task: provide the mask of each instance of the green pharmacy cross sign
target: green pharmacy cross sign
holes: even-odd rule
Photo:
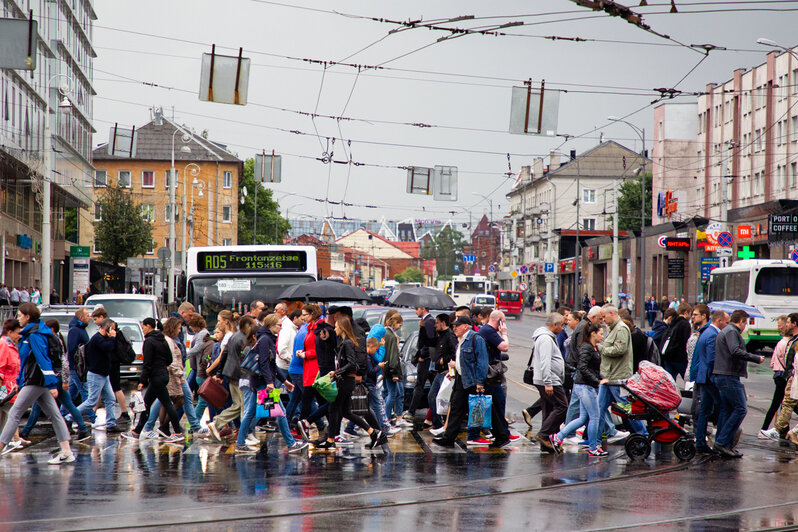
[[[738,259],[754,259],[755,257],[755,252],[751,250],[750,250],[749,246],[743,246],[741,250],[738,250],[737,255]]]

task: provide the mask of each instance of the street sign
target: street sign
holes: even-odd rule
[[[360,275],[360,270],[356,269],[354,271],[354,275]]]
[[[791,253],[790,257],[794,262],[798,262],[798,249],[793,249]]]
[[[556,274],[549,273],[545,275],[545,282],[548,283],[554,283],[558,280]]]
[[[662,248],[666,248],[667,244],[667,240],[668,240],[666,236],[660,236],[657,241],[658,245]]]
[[[545,273],[553,273],[554,271],[554,263],[550,262],[546,262],[548,263],[545,263],[544,270]]]
[[[463,257],[464,262],[471,263],[477,262],[476,261],[476,255],[474,254],[464,254]]]
[[[738,239],[746,239],[751,238],[751,226],[745,225],[740,225],[742,226],[738,226],[737,231]]]
[[[701,282],[704,284],[709,283],[711,271],[719,266],[721,261],[720,257],[702,257],[700,260]]]
[[[523,274],[527,274],[529,270],[528,270],[527,266],[524,265],[519,268],[519,273]]]
[[[722,247],[730,247],[732,244],[732,237],[731,233],[727,232],[721,232],[718,236],[718,244]]]
[[[523,291],[527,290],[528,286],[527,283],[523,282],[522,281],[519,285],[519,290]]]
[[[514,278],[518,276],[518,272],[514,270],[511,272],[511,276]]]
[[[474,269],[474,274],[478,274],[476,275],[480,274],[480,270],[477,268]]]
[[[90,250],[89,246],[70,246],[70,257],[90,257]]]
[[[492,273],[493,273],[497,270],[496,269],[494,265],[490,265],[488,268],[488,271]]]
[[[454,267],[454,271],[457,272],[459,271],[459,265],[455,264]]]
[[[538,217],[536,221],[538,225],[541,225],[543,223],[543,219]]]
[[[158,258],[164,261],[170,257],[171,253],[170,254],[170,249],[167,247],[162,247],[158,249],[157,254]]]
[[[715,251],[717,253],[719,257],[731,257],[733,253],[731,248],[721,248]]]

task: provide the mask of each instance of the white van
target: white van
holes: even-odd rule
[[[152,295],[140,294],[97,294],[89,297],[84,303],[84,305],[91,306],[102,305],[108,313],[109,317],[132,318],[140,321],[147,317],[151,317],[160,320],[165,317],[161,311],[161,306],[157,297]]]

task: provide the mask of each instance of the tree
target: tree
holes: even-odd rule
[[[417,282],[424,283],[424,275],[422,271],[417,268],[413,267],[409,267],[394,276],[395,280],[400,283]]]
[[[421,249],[421,257],[428,260],[436,259],[438,277],[449,277],[458,273],[455,269],[455,265],[459,263],[458,254],[462,255],[463,249],[465,244],[462,233],[447,225],[434,237],[432,241]]]
[[[79,242],[79,228],[80,208],[70,208],[65,210],[65,239],[71,242]]]
[[[95,202],[101,216],[101,220],[94,222],[95,244],[104,260],[109,263],[115,265],[125,262],[127,258],[142,255],[152,248],[152,234],[153,224],[144,217],[140,205],[135,203],[130,194],[122,188],[113,186],[105,189]]]
[[[284,237],[290,228],[289,222],[280,216],[278,203],[273,198],[273,191],[256,182],[254,176],[254,159],[250,158],[245,161],[243,175],[239,183],[239,196],[243,195],[243,186],[247,188],[247,195],[243,204],[239,203],[238,218],[238,245],[253,244],[253,236],[255,204],[255,196],[257,193],[257,204],[258,208],[256,244],[273,244],[282,243]]]
[[[631,179],[624,180],[619,189],[618,210],[620,214],[618,220],[619,230],[624,231],[639,230],[641,222],[640,212],[641,210],[641,178]],[[645,226],[651,226],[652,176],[651,172],[646,172],[646,201]],[[608,216],[608,220],[612,224],[612,216]]]

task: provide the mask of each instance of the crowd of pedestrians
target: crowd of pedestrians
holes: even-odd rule
[[[120,365],[129,344],[104,309],[77,309],[64,338],[56,320],[42,322],[35,303],[19,303],[16,318],[5,321],[0,338],[0,454],[25,446],[42,410],[52,423],[61,449],[49,462],[59,464],[75,461],[69,442],[90,440],[95,429],[130,440],[159,440],[178,447],[192,437],[232,443],[237,454],[256,453],[264,431],[279,431],[289,453],[296,453],[310,446],[319,450],[350,446],[359,437],[368,448],[378,448],[404,428],[430,430],[435,446],[452,447],[467,419],[474,396],[489,396],[489,424],[467,427],[468,446],[506,447],[521,438],[511,432],[506,415],[506,363],[510,347],[504,313],[495,309],[460,307],[452,314],[419,307],[418,349],[412,361],[417,373],[414,387],[405,405],[405,378],[398,337],[404,321],[399,311],[388,310],[381,324],[370,326],[364,319],[353,319],[352,307],[306,304],[295,310],[282,302],[272,310],[256,300],[247,315],[239,316],[227,310],[220,311],[213,332],[190,303],[184,303],[163,323],[152,318],[143,319],[142,367],[136,392],[139,408],[135,419],[120,382]],[[659,365],[693,391],[693,419],[697,452],[737,458],[741,424],[747,413],[745,389],[740,379],[747,376],[747,363],[763,363],[764,357],[746,352],[742,334],[750,317],[743,310],[710,312],[707,306],[682,304],[665,309],[661,323],[645,333],[633,324],[628,310],[609,305],[590,307],[585,313],[560,307],[532,335],[533,349],[528,370],[541,399],[522,412],[531,428],[536,414],[542,415],[535,439],[544,453],[560,453],[565,445],[582,445],[591,456],[606,456],[606,445],[622,441],[632,433],[647,434],[647,426],[640,420],[624,419],[622,427],[615,427],[609,406],[629,403],[612,382],[629,379],[644,359]],[[774,396],[758,436],[798,442],[798,426],[790,431],[790,414],[798,405],[798,387],[792,387],[798,344],[798,313],[779,317],[778,324],[783,337],[773,354]],[[228,395],[223,407],[201,392],[212,384]],[[271,412],[264,413],[264,399],[283,389],[289,400],[274,399]],[[316,383],[323,377],[336,385],[337,394],[330,398]],[[90,338],[85,329],[93,319],[98,331]],[[20,429],[20,419],[31,408],[26,425]],[[97,415],[98,405],[106,407],[104,419]],[[428,405],[423,421],[416,414]]]

